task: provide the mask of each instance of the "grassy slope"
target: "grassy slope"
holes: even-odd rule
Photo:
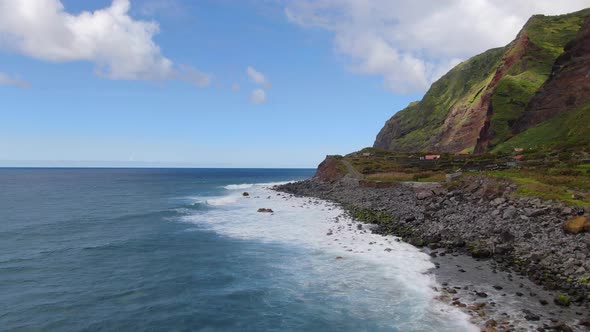
[[[590,16],[590,8],[576,13],[558,16],[534,16],[522,30],[531,42],[524,57],[518,60],[504,78],[499,81],[492,96],[492,105],[494,112],[490,122],[491,129],[495,136],[491,144],[495,146],[501,144],[512,137],[510,125],[521,116],[527,103],[549,76],[554,61],[563,51],[563,47],[574,38],[585,17]],[[478,100],[482,92],[490,81],[503,56],[508,52],[514,52],[518,50],[505,47],[489,50],[458,65],[433,84],[420,102],[413,103],[393,116],[388,122],[397,123],[401,135],[388,142],[389,149],[401,151],[427,151],[432,145],[431,140],[440,132],[442,124],[453,106],[471,106]],[[462,125],[471,119],[463,119]]]
[[[530,43],[523,57],[515,64],[504,78],[498,83],[492,98],[492,105],[494,113],[491,119],[491,129],[494,134],[494,138],[491,142],[492,146],[500,144],[511,137],[511,124],[522,115],[527,104],[536,92],[550,75],[552,66],[556,59],[563,51],[564,46],[570,41],[575,38],[576,34],[584,20],[585,16],[589,15],[590,11],[586,10],[580,12],[558,16],[533,16],[521,33],[528,36]],[[513,48],[512,52],[517,51]]]
[[[521,133],[511,139],[496,147],[495,152],[507,152],[516,147],[543,149],[557,144],[578,145],[590,145],[590,104],[568,113],[564,113],[544,122],[539,125]]]
[[[433,84],[420,102],[411,104],[406,108],[395,115],[388,121],[397,121],[407,134],[394,140],[390,145],[402,150],[425,150],[432,137],[437,133],[453,105],[471,105],[479,99],[481,93],[491,78],[505,51],[504,47],[489,50],[458,65]]]
[[[546,200],[552,200],[561,201],[573,206],[586,206],[590,205],[590,196],[587,191],[590,191],[590,175],[585,168],[590,165],[580,165],[576,166],[558,165],[554,167],[525,168],[521,170],[509,170],[489,172],[486,175],[497,177],[510,179],[518,185],[518,189],[517,194],[525,197],[539,197]],[[572,196],[575,192],[580,196]]]

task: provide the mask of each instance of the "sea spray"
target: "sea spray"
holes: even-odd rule
[[[435,300],[437,294],[433,289],[437,286],[434,276],[429,271],[434,267],[427,254],[393,236],[381,236],[371,232],[371,225],[361,223],[347,217],[339,207],[329,202],[310,198],[302,198],[276,192],[270,189],[273,183],[249,186],[249,198],[240,196],[245,185],[226,186],[226,195],[206,199],[208,204],[220,207],[211,209],[205,214],[185,215],[182,220],[233,238],[304,248],[311,253],[307,258],[288,261],[292,273],[298,274],[304,289],[314,289],[318,287],[328,290],[331,295],[354,302],[358,308],[371,308],[369,312],[359,313],[368,319],[374,316],[390,316],[393,328],[405,331],[415,331],[430,327],[439,330],[478,330],[468,322],[468,316],[454,308],[449,307]],[[258,213],[258,208],[271,208],[275,213]]]

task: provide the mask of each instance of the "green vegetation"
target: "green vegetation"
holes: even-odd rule
[[[572,34],[575,34],[586,17],[590,16],[590,9],[585,9],[580,11],[568,14],[556,16],[550,16],[536,15],[532,17],[527,26],[527,31],[529,38],[542,48],[552,51],[554,54],[559,55],[563,49],[558,46],[563,40],[569,41],[569,40],[573,39]]]
[[[561,306],[569,306],[571,301],[571,300],[568,295],[562,294],[560,293],[555,296],[554,301],[557,304]]]
[[[505,152],[513,150],[513,148],[518,147],[537,149],[543,149],[553,146],[566,144],[572,146],[577,146],[590,145],[590,103],[570,112],[561,114],[530,129],[497,146],[493,151],[498,152]]]
[[[491,49],[456,66],[432,85],[421,101],[412,103],[407,107],[393,116],[378,135],[375,146],[398,151],[429,151],[450,144],[472,153],[475,144],[474,140],[482,125],[480,116],[477,123],[472,123],[477,117],[473,117],[473,112],[485,112],[488,106],[491,111],[489,121],[489,148],[496,152],[506,152],[517,146],[530,146],[549,145],[553,142],[557,142],[563,137],[567,137],[568,142],[590,142],[589,112],[578,111],[576,116],[562,115],[548,123],[526,131],[516,136],[513,133],[513,125],[521,118],[528,103],[550,75],[554,63],[558,56],[562,54],[565,46],[574,39],[583,21],[590,16],[590,8],[574,13],[557,16],[536,15],[529,20],[513,43],[503,48]],[[478,105],[483,95],[490,96],[489,105],[485,99],[483,105]],[[454,131],[469,131],[469,135],[453,135]],[[452,141],[445,141],[450,138],[464,139],[459,143]],[[572,121],[576,122],[575,129],[568,132]],[[502,75],[498,82],[494,80],[497,73]],[[453,118],[448,117],[453,110]]]
[[[521,153],[523,157],[516,167],[512,168],[508,167],[507,163],[513,160],[515,152],[507,153],[493,153],[470,155],[441,154],[439,160],[421,160],[424,154],[399,153],[375,148],[368,148],[342,157],[368,181],[383,182],[403,182],[407,181],[428,182],[442,182],[446,180],[445,175],[460,170],[466,173],[466,178],[474,174],[506,179],[518,185],[516,195],[524,197],[537,197],[547,200],[561,201],[573,206],[590,206],[590,144],[582,146],[562,144],[551,148],[535,149],[527,149]],[[497,188],[498,192],[503,189]]]
[[[538,197],[548,200],[555,200],[564,202],[574,206],[585,206],[590,205],[590,174],[582,171],[577,167],[581,166],[586,167],[586,165],[571,165],[569,160],[562,162],[548,161],[543,162],[537,166],[527,166],[525,161],[522,169],[513,169],[487,172],[486,175],[509,179],[518,184],[517,195],[525,197]],[[548,158],[552,156],[547,155]]]
[[[445,174],[441,172],[426,171],[414,172],[410,171],[402,172],[397,171],[386,173],[381,173],[373,174],[366,176],[367,180],[375,181],[388,182],[415,181],[413,182],[440,182],[445,181]]]
[[[483,91],[491,79],[505,52],[506,48],[498,48],[489,50],[458,65],[433,84],[421,101],[412,103],[406,108],[400,111],[391,118],[388,123],[395,123],[401,132],[387,147],[395,146],[397,150],[418,151],[426,150],[430,142],[440,131],[440,127],[452,108],[451,107],[465,105],[470,106],[479,100]]]
[[[490,145],[494,146],[501,143],[512,137],[510,125],[522,115],[527,104],[550,75],[553,63],[562,52],[565,45],[575,37],[584,19],[580,13],[550,17],[544,16],[533,16],[521,32],[521,37],[528,37],[528,42],[524,45],[516,45],[510,52],[524,52],[515,64],[511,66],[506,76],[499,81],[493,93],[492,102],[493,114],[491,120],[491,129],[494,134],[494,138]]]

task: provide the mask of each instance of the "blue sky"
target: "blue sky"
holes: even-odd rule
[[[122,17],[137,22],[152,22],[160,29],[147,37],[156,48],[139,54],[163,66],[162,72],[149,72],[157,65],[138,65],[130,72],[126,47],[142,49],[146,41],[130,33],[121,44],[90,42],[67,44],[64,52],[50,53],[51,45],[40,46],[38,42],[5,42],[15,36],[24,39],[36,32],[17,24],[0,28],[0,100],[4,101],[0,113],[0,165],[194,166],[199,167],[315,167],[326,154],[343,154],[371,145],[377,133],[387,119],[410,102],[419,99],[430,82],[455,63],[504,40],[510,41],[512,33],[534,8],[528,9],[508,23],[514,26],[487,43],[470,48],[444,50],[439,46],[392,39],[358,17],[329,15],[330,22],[318,16],[330,9],[339,14],[350,8],[326,1],[311,2],[308,7],[282,1],[212,1],[146,0],[132,2]],[[62,0],[63,12],[74,17],[82,12],[109,8],[111,1],[86,1]],[[56,18],[47,18],[47,43],[63,41],[49,28],[59,25]],[[565,11],[586,5],[584,1],[575,1],[563,8],[541,8],[549,11]],[[100,34],[96,25],[86,26],[84,20],[74,28]],[[246,72],[249,66],[265,78],[257,82]],[[367,40],[375,40],[375,45],[381,45],[380,38],[385,41],[386,49],[363,44]],[[253,90],[261,90],[264,96],[252,101]],[[5,10],[16,2],[1,0],[0,4]],[[389,59],[401,59],[399,64],[391,67]],[[84,47],[97,48],[91,55]],[[404,65],[415,69],[399,72]],[[327,7],[311,8],[321,2]],[[38,0],[58,4],[59,0]],[[386,31],[404,28],[395,26]],[[365,31],[360,38],[356,31]]]

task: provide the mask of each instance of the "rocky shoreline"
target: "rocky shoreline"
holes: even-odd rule
[[[444,300],[469,312],[484,330],[493,331],[522,330],[556,331],[587,330],[590,324],[590,233],[571,234],[564,231],[564,221],[590,213],[588,209],[569,207],[561,203],[531,198],[516,198],[512,194],[517,187],[507,181],[478,176],[468,177],[448,185],[433,183],[399,183],[386,188],[371,188],[360,185],[358,179],[347,176],[337,181],[322,181],[317,178],[278,186],[274,189],[295,195],[320,198],[341,204],[354,219],[376,224],[375,231],[382,234],[400,236],[403,240],[430,252],[437,267],[437,273],[443,287],[441,293]],[[522,307],[519,314],[508,314],[502,311],[507,301]],[[484,277],[475,275],[483,270],[488,270]],[[469,271],[463,266],[478,264]],[[516,324],[520,319],[526,323]]]

